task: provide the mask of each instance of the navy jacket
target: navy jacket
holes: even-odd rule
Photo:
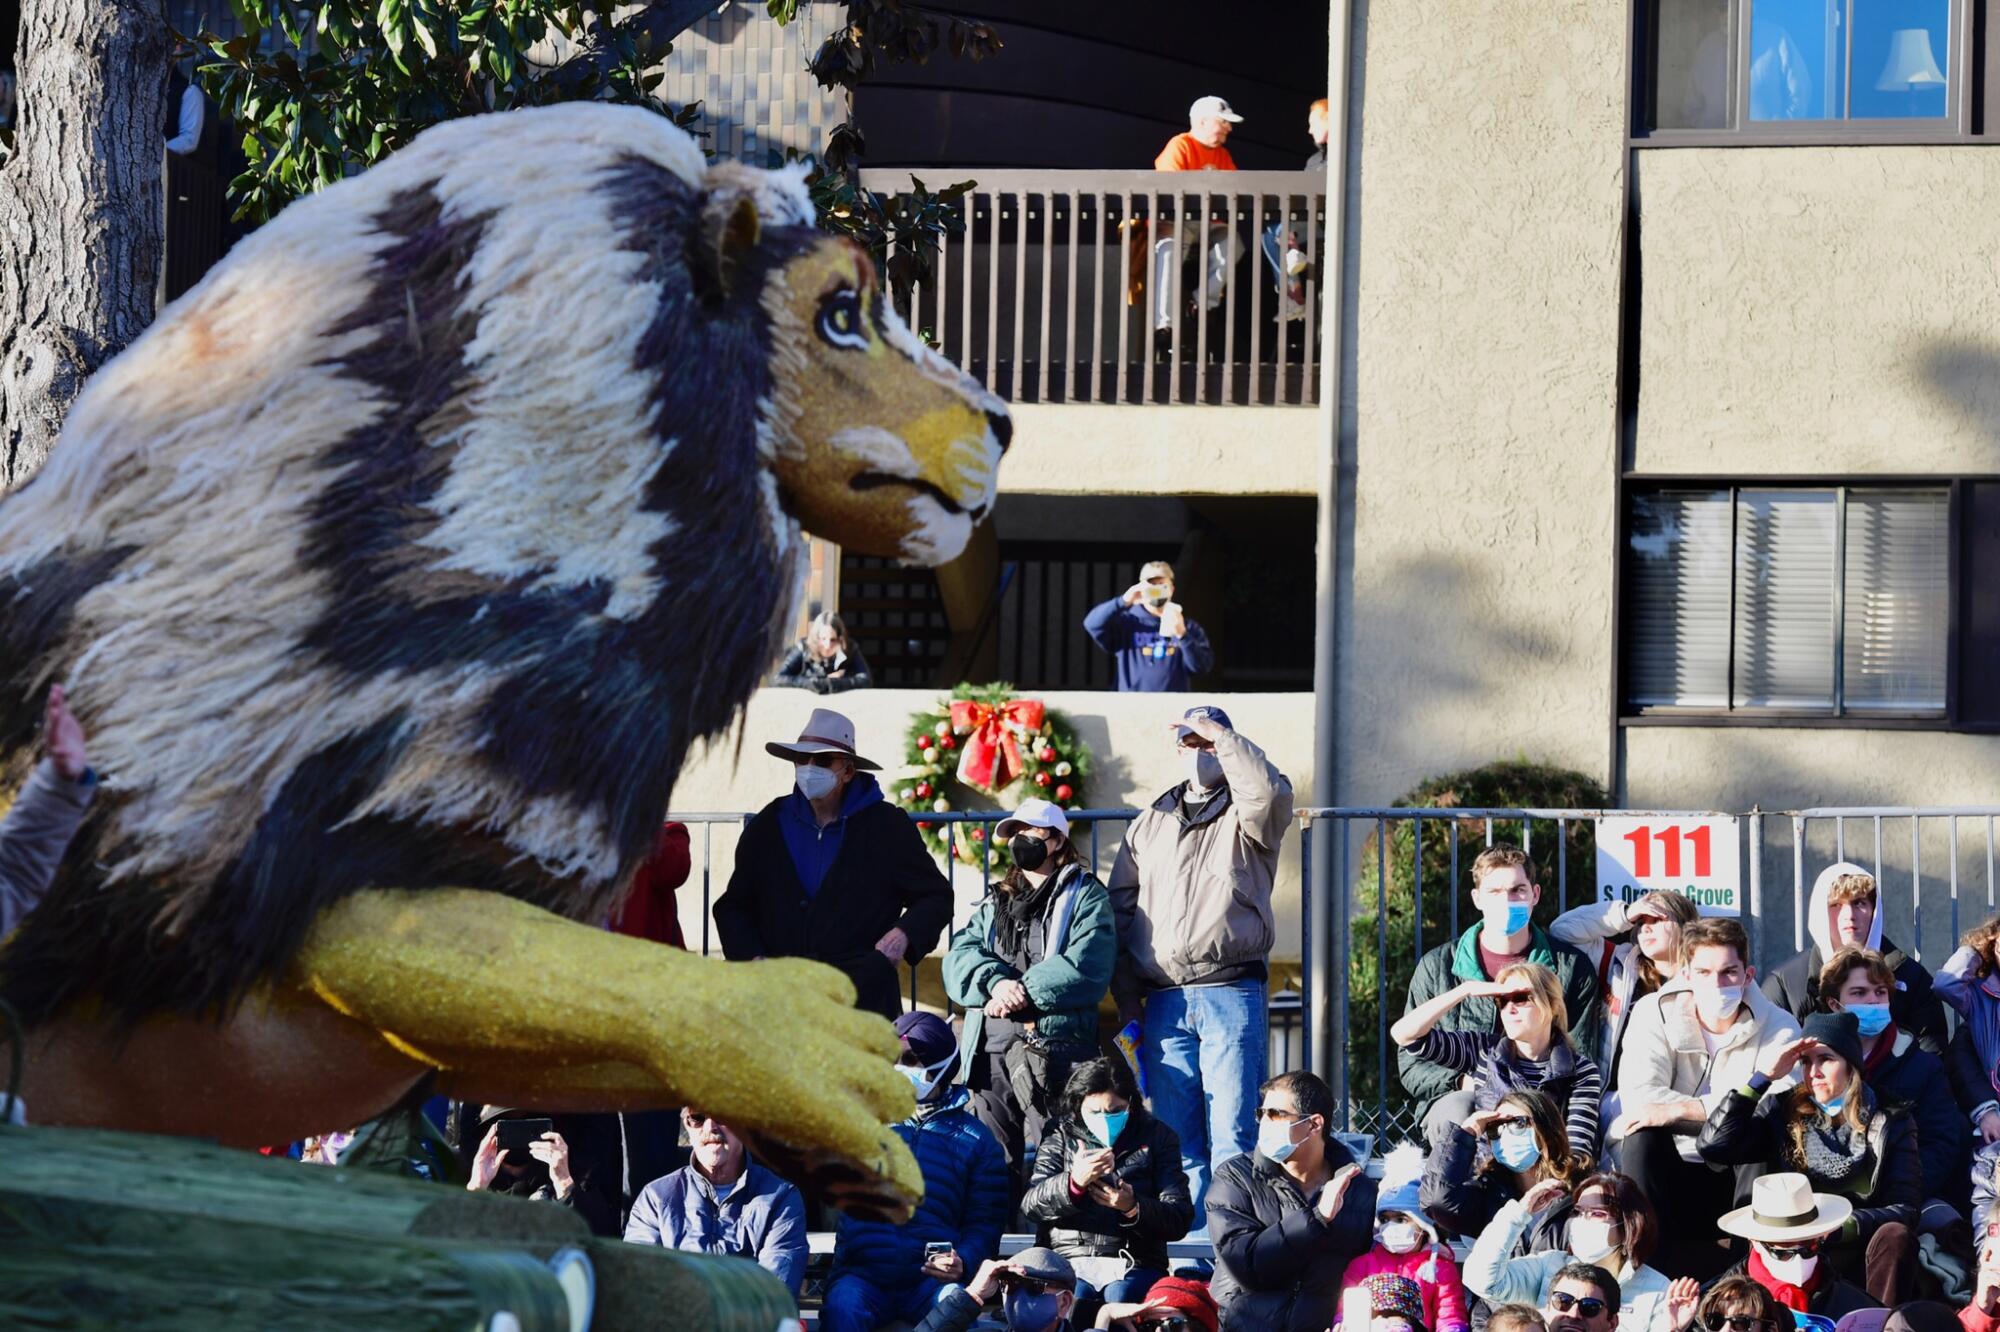
[[[920,1106],[917,1116],[892,1126],[914,1154],[924,1181],[924,1197],[911,1219],[899,1225],[842,1215],[838,1226],[832,1276],[855,1275],[881,1290],[905,1290],[926,1279],[920,1272],[926,1242],[949,1241],[971,1275],[984,1260],[995,1256],[1010,1212],[1010,1178],[1005,1153],[995,1137],[966,1110],[970,1094],[960,1086],[935,1105]]]
[[[1864,1081],[1886,1111],[1906,1111],[1916,1126],[1925,1200],[1940,1199],[1964,1209],[1971,1136],[1970,1126],[1957,1107],[1942,1059],[1921,1046],[1911,1034],[1897,1029],[1888,1054],[1872,1070],[1863,1068]]]
[[[751,1259],[785,1282],[796,1300],[808,1262],[808,1234],[803,1202],[797,1188],[762,1166],[750,1161],[727,1197],[718,1204],[713,1187],[691,1164],[646,1186],[636,1199],[624,1233],[624,1240],[687,1251]]]
[[[1347,1264],[1372,1248],[1378,1184],[1364,1174],[1353,1179],[1331,1224],[1323,1220],[1289,1173],[1255,1150],[1229,1159],[1217,1168],[1206,1196],[1207,1223],[1218,1260],[1209,1289],[1220,1307],[1223,1326],[1271,1332],[1322,1332],[1334,1323]],[[1334,1172],[1354,1161],[1339,1143],[1327,1144],[1327,1164]]]
[[[862,773],[851,783],[841,818],[824,831],[826,860],[807,862],[820,881],[816,891],[808,892],[788,837],[786,823],[796,823],[795,790],[764,807],[745,828],[728,888],[714,903],[713,916],[725,956],[732,960],[785,956],[806,957],[843,970],[857,987],[857,1007],[894,1019],[902,1008],[896,968],[874,946],[892,928],[901,928],[910,940],[905,960],[913,964],[933,949],[952,914],[951,890],[905,811],[881,798],[873,778]],[[817,828],[808,835],[819,851]]]
[[[1116,689],[1121,692],[1186,692],[1191,686],[1193,675],[1212,669],[1213,653],[1204,630],[1193,618],[1184,616],[1186,635],[1177,639],[1159,633],[1160,618],[1138,605],[1126,606],[1120,596],[1094,607],[1082,621],[1085,631],[1099,647],[1113,655],[1116,661]]]

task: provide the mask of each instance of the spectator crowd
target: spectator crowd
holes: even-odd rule
[[[925,1197],[907,1222],[838,1217],[817,1322],[827,1330],[1103,1327],[1363,1332],[1829,1332],[2000,1332],[2000,1215],[1994,1208],[2000,1145],[2000,918],[1975,928],[1934,976],[1887,937],[1876,878],[1844,861],[1819,874],[1807,904],[1810,945],[1760,978],[1738,920],[1699,915],[1671,892],[1582,906],[1537,924],[1542,888],[1524,851],[1496,842],[1476,856],[1466,885],[1477,920],[1420,958],[1391,1036],[1422,1130],[1370,1171],[1325,1081],[1303,1070],[1266,1076],[1273,881],[1294,798],[1289,781],[1218,706],[1200,705],[1170,721],[1155,761],[1175,778],[1131,823],[1105,879],[1078,850],[1064,809],[1031,799],[995,826],[1012,867],[950,938],[952,893],[910,819],[885,799],[847,717],[818,707],[796,737],[766,744],[793,780],[746,825],[714,922],[728,958],[812,957],[848,974],[863,1006],[893,1020],[915,1111],[895,1127],[922,1170]],[[575,1209],[600,1234],[758,1262],[798,1296],[807,1277],[814,1202],[761,1162],[737,1130],[697,1107],[649,1115],[554,1115],[515,1106],[446,1105],[444,1119],[473,1187]],[[41,761],[0,828],[0,929],[32,910],[93,796],[86,738],[57,688],[47,702]],[[686,832],[669,824],[612,927],[677,945],[672,893],[690,870]],[[959,1019],[904,1009],[898,974],[943,942],[942,981]],[[1137,1027],[1133,1055],[1099,1037],[1105,1009]],[[1002,1259],[1002,1235],[1032,1230],[1038,1246]],[[1193,1235],[1213,1260],[1175,1259],[1174,1243]],[[309,1144],[307,1160],[338,1153],[337,1135]]]

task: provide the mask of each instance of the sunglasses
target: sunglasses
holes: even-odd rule
[[[1163,1318],[1142,1320],[1137,1325],[1141,1332],[1183,1332],[1195,1325],[1183,1315],[1173,1315]]]
[[[1498,1006],[1504,1008],[1520,1006],[1533,1006],[1535,1002],[1535,995],[1530,991],[1518,991],[1504,994],[1498,997]]]
[[[1003,1270],[996,1274],[996,1278],[1001,1284],[1014,1287],[1031,1294],[1039,1295],[1054,1291],[1067,1291],[1073,1288],[1061,1283],[1008,1270]]]
[[[1566,1292],[1551,1292],[1550,1299],[1553,1306],[1559,1313],[1568,1313],[1573,1310],[1586,1319],[1596,1319],[1605,1313],[1608,1307],[1606,1301],[1597,1297],[1577,1297]]]
[[[1533,1122],[1527,1117],[1512,1117],[1491,1122],[1486,1128],[1484,1136],[1489,1141],[1495,1141],[1502,1133],[1531,1131]]]
[[[1772,1256],[1784,1259],[1799,1257],[1808,1257],[1818,1254],[1821,1248],[1821,1241],[1817,1239],[1786,1244],[1762,1242],[1762,1247]]]
[[[1728,1332],[1775,1332],[1777,1325],[1774,1320],[1739,1314],[1728,1315],[1717,1313],[1711,1313],[1702,1320],[1709,1332],[1722,1332],[1726,1328]]]
[[[1295,1123],[1306,1117],[1295,1110],[1278,1107],[1260,1107],[1256,1112],[1256,1118],[1265,1122],[1286,1122]]]
[[[822,752],[799,758],[797,762],[820,768],[832,768],[836,762],[847,760],[847,755]]]

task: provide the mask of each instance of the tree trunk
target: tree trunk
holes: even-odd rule
[[[19,124],[14,154],[0,170],[0,492],[14,487],[40,467],[58,436],[63,418],[90,374],[135,338],[151,321],[163,245],[162,163],[171,36],[161,0],[25,0],[17,56]]]

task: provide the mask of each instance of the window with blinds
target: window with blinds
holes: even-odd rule
[[[1949,500],[1946,488],[1745,488],[1665,489],[1633,495],[1627,524],[1624,665],[1626,705],[1633,710],[1755,711],[1815,715],[1942,715],[1946,706],[1946,663],[1949,641]]]

